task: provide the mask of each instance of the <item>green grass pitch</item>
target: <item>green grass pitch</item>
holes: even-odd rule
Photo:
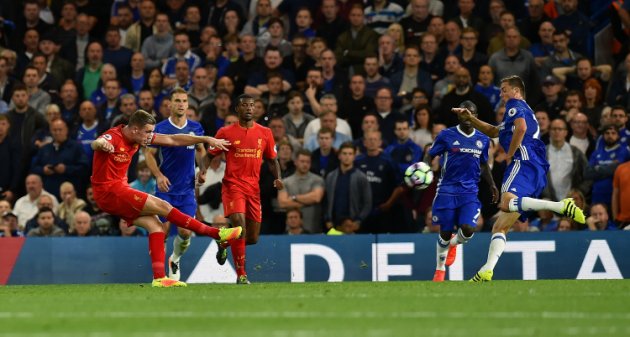
[[[61,337],[84,336],[104,337],[113,336],[137,337],[152,336],[176,337],[213,336],[265,337],[270,336],[323,336],[327,337],[348,336],[449,336],[484,337],[499,336],[630,336],[630,280],[600,280],[596,281],[556,280],[552,281],[495,281],[484,284],[470,284],[466,282],[448,282],[440,284],[429,282],[390,282],[380,283],[362,282],[293,284],[289,283],[260,283],[247,286],[209,284],[205,285],[191,285],[187,288],[153,289],[149,284],[18,286],[0,286],[0,336],[57,336]]]

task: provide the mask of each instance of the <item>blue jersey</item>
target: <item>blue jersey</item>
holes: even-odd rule
[[[611,147],[602,146],[601,148],[596,148],[589,160],[589,165],[592,167],[603,165],[611,165],[617,163],[623,163],[630,160],[630,154],[628,148],[625,143],[618,143]],[[592,203],[602,202],[610,206],[613,187],[613,176],[603,178],[594,180],[592,188]]]
[[[514,160],[529,161],[535,162],[546,167],[549,165],[546,159],[546,149],[545,145],[540,139],[540,129],[533,111],[524,100],[510,99],[506,104],[506,110],[503,121],[499,126],[499,143],[508,153],[514,130],[514,123],[517,118],[523,118],[526,123],[527,129],[520,146],[514,154]]]
[[[86,128],[84,124],[80,125],[77,132],[77,136],[76,140],[80,142],[84,151],[88,158],[93,158],[93,150],[91,147],[91,143],[99,136],[98,131],[98,123],[95,123],[92,127]]]
[[[168,194],[175,195],[181,195],[194,193],[195,181],[195,145],[190,146],[164,147],[158,147],[158,156],[160,164],[160,171],[170,180],[171,184]],[[155,133],[166,134],[186,134],[202,136],[204,132],[200,123],[194,121],[188,120],[183,127],[180,128],[173,124],[169,118],[157,124],[155,128]]]
[[[429,152],[431,157],[441,155],[442,167],[440,179],[437,186],[437,194],[459,195],[464,194],[477,194],[481,171],[480,164],[488,161],[489,137],[475,129],[471,135],[467,135],[457,126],[442,130],[436,138]]]

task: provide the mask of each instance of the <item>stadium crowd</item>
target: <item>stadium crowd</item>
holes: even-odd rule
[[[556,201],[570,195],[589,215],[584,227],[546,211],[531,215],[527,222],[516,222],[513,231],[619,230],[630,225],[630,132],[628,125],[630,102],[630,1],[599,2],[609,7],[614,40],[612,64],[595,64],[591,41],[596,30],[590,16],[597,1],[559,0],[504,1],[500,0],[108,0],[29,0],[2,3],[0,18],[0,236],[129,236],[146,234],[97,208],[89,183],[93,155],[90,144],[101,132],[126,121],[133,112],[142,108],[162,120],[169,117],[169,92],[176,87],[189,91],[189,118],[201,122],[206,134],[214,136],[219,128],[239,121],[233,109],[234,98],[245,92],[256,97],[256,121],[272,130],[286,188],[278,192],[273,187],[273,176],[266,170],[261,171],[262,234],[371,233],[438,232],[431,222],[431,206],[438,179],[423,192],[400,188],[406,167],[423,159],[433,139],[442,129],[458,125],[457,116],[449,111],[468,99],[479,107],[479,118],[493,124],[501,123],[505,109],[499,99],[498,79],[517,74],[526,81],[527,101],[535,112],[551,166],[544,197]],[[221,213],[221,179],[226,165],[219,156],[209,160],[206,181],[198,187],[199,218],[208,222]],[[154,194],[157,183],[140,152],[127,173],[132,187]],[[498,209],[491,201],[490,188],[481,183],[480,196],[483,205],[478,228],[489,231]],[[488,161],[498,187],[506,164],[505,152],[495,140]],[[433,160],[433,168],[439,177],[439,160]]]

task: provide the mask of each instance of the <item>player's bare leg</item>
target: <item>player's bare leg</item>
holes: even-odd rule
[[[241,237],[241,227],[219,229],[209,226],[207,226],[199,221],[183,213],[165,201],[150,194],[142,210],[141,215],[159,215],[178,227],[190,230],[200,235],[209,236],[222,242]]]
[[[135,220],[133,224],[139,227],[146,229],[149,233],[149,252],[152,263],[153,278],[152,287],[185,287],[186,284],[177,280],[173,280],[166,277],[165,273],[164,258],[165,260],[164,240],[166,235],[163,230],[163,227],[157,216],[153,215],[153,216],[148,215],[146,216],[141,216]]]

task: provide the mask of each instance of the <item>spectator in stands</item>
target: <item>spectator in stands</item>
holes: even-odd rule
[[[135,98],[132,94],[125,94],[120,97],[119,104],[119,111],[116,115],[111,122],[111,127],[114,127],[120,124],[127,124],[131,115],[137,110],[137,106]]]
[[[16,80],[9,75],[8,70],[8,58],[0,56],[0,103],[6,107],[7,107],[11,100],[11,97]]]
[[[1,212],[2,217],[0,220],[0,237],[23,237],[24,233],[19,229],[17,216],[11,212],[10,208],[10,204],[6,201],[2,200],[0,203],[4,204],[8,204],[9,209]]]
[[[74,185],[69,182],[63,182],[60,187],[60,198],[61,202],[57,208],[56,215],[69,225],[69,232],[73,232],[75,229],[75,214],[85,208],[87,204],[85,201],[77,197],[76,191]]]
[[[291,40],[292,39],[297,36],[302,36],[308,39],[314,38],[316,36],[316,32],[313,26],[313,15],[310,9],[306,7],[298,9],[295,19],[295,23],[296,29],[291,32],[289,36]]]
[[[42,147],[47,144],[52,143],[53,139],[50,132],[50,128],[43,128],[36,131],[32,139],[32,143],[36,152]],[[53,121],[61,118],[60,108],[55,104],[49,104],[46,108],[45,117],[49,127]]]
[[[51,208],[45,207],[38,211],[37,216],[37,223],[38,227],[33,229],[27,233],[27,237],[62,237],[67,234],[60,228],[54,224],[54,218],[55,216]]]
[[[263,62],[261,58],[256,55],[256,40],[254,36],[250,34],[245,34],[239,37],[239,48],[241,52],[241,55],[237,61],[230,64],[226,72],[228,76],[234,79],[237,92],[243,92],[249,76],[263,66]],[[267,1],[269,0],[262,0]]]
[[[16,49],[18,50],[17,57],[17,63],[15,67],[14,75],[17,77],[24,72],[25,67],[29,65],[31,61],[33,56],[38,52],[38,47],[40,36],[36,29],[32,28],[28,28],[25,33],[22,40],[22,44]]]
[[[335,113],[331,111],[325,111],[319,115],[319,117],[321,128],[328,128],[332,130],[336,130],[337,126],[336,124],[338,119]],[[345,134],[338,131],[335,131],[334,139],[333,144],[333,148],[338,149],[343,143],[347,142],[352,141],[351,137]],[[308,139],[305,140],[304,148],[310,151],[314,151],[318,146],[318,140],[314,134]]]
[[[91,217],[87,212],[83,211],[77,211],[74,217],[74,222],[69,226],[72,228],[69,233],[69,236],[77,237],[81,237],[96,236],[98,233],[95,227],[93,226]]]
[[[342,68],[338,66],[336,57],[333,51],[329,49],[324,49],[321,53],[320,61],[322,66],[323,86],[323,91],[326,93],[333,93],[337,95],[343,95],[347,92],[348,80],[348,73]]]
[[[10,137],[14,143],[19,145],[22,155],[22,170],[27,171],[30,167],[32,147],[31,142],[36,131],[48,127],[47,123],[43,115],[28,105],[28,95],[26,86],[17,83],[13,90],[12,101],[15,107],[7,112],[11,126]]]
[[[76,60],[76,70],[80,70],[85,67],[89,62],[90,55],[88,49],[91,43],[96,41],[90,34],[91,25],[89,16],[83,13],[82,13],[77,16],[76,32],[73,43],[66,48],[62,53],[69,55],[72,60]]]
[[[288,112],[282,119],[286,128],[286,133],[296,139],[300,144],[304,144],[304,135],[307,125],[315,118],[311,115],[307,114],[303,111],[304,105],[304,98],[298,91],[291,91],[287,97],[287,106]]]
[[[210,105],[202,112],[201,123],[204,129],[205,134],[215,134],[218,129],[224,125],[224,121],[226,117],[230,112],[230,108],[232,100],[230,95],[225,91],[218,91],[215,98],[214,103]]]
[[[488,8],[488,15],[492,21],[486,23],[485,27],[481,35],[482,47],[487,46],[490,40],[495,36],[504,31],[500,23],[501,15],[506,9],[505,3],[501,0],[490,0]],[[490,54],[487,55],[490,56]]]
[[[433,83],[444,76],[444,63],[445,55],[440,55],[438,52],[439,45],[436,36],[432,33],[427,32],[421,36],[420,53],[421,60],[419,64],[420,68],[427,72],[429,72]],[[432,84],[430,89],[422,85],[421,87],[426,90],[432,95]],[[436,16],[432,19],[435,20]]]
[[[565,67],[558,67],[553,69],[553,73],[565,82],[565,86],[570,90],[583,90],[585,82],[590,79],[596,79],[603,88],[608,87],[608,83],[611,79],[612,67],[608,64],[602,64],[595,66],[589,58],[583,57],[575,61],[575,66]],[[618,71],[617,75],[623,73]]]
[[[339,34],[334,50],[336,59],[341,67],[348,69],[353,73],[361,73],[365,58],[369,55],[373,55],[377,50],[378,34],[371,28],[365,25],[370,20],[365,20],[363,9],[360,5],[356,5],[351,8],[349,16],[350,28],[342,32],[338,32]],[[381,33],[384,33],[388,24],[382,27]]]
[[[25,0],[24,3],[23,16],[24,20],[19,20],[16,24],[15,30],[13,34],[14,40],[12,44],[14,46],[18,45],[17,42],[20,37],[24,36],[28,29],[34,29],[38,32],[40,36],[52,30],[53,27],[49,24],[43,21],[40,17],[40,8],[37,0]]]
[[[630,81],[630,53],[628,53],[625,58],[623,68],[622,66],[622,71],[617,71],[611,81],[612,82],[609,88],[607,98],[608,105],[612,106],[617,105],[621,105],[627,108],[630,108],[630,89],[627,85]]]
[[[627,146],[621,144],[619,140],[619,130],[614,124],[604,125],[601,131],[604,145],[596,147],[589,160],[589,168],[586,175],[587,179],[593,179],[592,203],[603,203],[607,205],[611,205],[612,189],[612,181],[615,170],[619,164],[626,162],[630,159],[630,153]]]
[[[567,92],[564,102],[564,109],[560,111],[560,116],[564,118],[569,122],[577,112],[581,111],[583,105],[584,99],[581,91],[571,90]]]
[[[414,142],[410,137],[410,130],[409,121],[404,119],[395,121],[394,132],[396,137],[395,141],[385,148],[384,153],[392,159],[393,163],[397,165],[396,176],[398,182],[402,182],[402,178],[406,169],[412,164],[421,161],[423,157],[423,151],[421,147]]]
[[[365,20],[366,24],[378,34],[384,34],[391,23],[397,22],[404,16],[404,9],[397,3],[387,0],[371,0],[364,11],[366,17],[360,21]],[[354,5],[349,14],[349,17],[352,25],[352,20]]]
[[[312,234],[311,232],[304,228],[303,220],[302,215],[302,211],[297,208],[292,208],[287,210],[286,215],[286,235],[295,235]]]
[[[39,89],[43,92],[47,93],[52,101],[58,101],[58,96],[60,85],[59,81],[50,74],[47,70],[47,63],[46,56],[40,53],[34,55],[31,61],[31,66],[37,69],[40,80],[39,79],[38,85]]]
[[[162,67],[166,63],[167,59],[175,54],[174,41],[167,15],[162,13],[157,13],[155,21],[155,25],[156,29],[155,33],[143,40],[141,51],[145,58],[145,63],[148,68]]]
[[[101,73],[103,66],[103,49],[100,43],[96,42],[91,42],[88,46],[86,51],[87,57],[87,64],[82,68],[77,71],[76,83],[78,83],[81,87],[84,99],[90,99],[93,93],[98,89],[99,81],[101,77]]]
[[[334,139],[334,130],[327,128],[320,128],[317,133],[318,139],[318,147],[311,155],[311,167],[310,171],[322,177],[324,177],[330,172],[334,170],[339,166],[339,162],[336,151],[332,146]]]
[[[57,25],[53,30],[55,36],[57,37],[60,48],[59,56],[72,64],[76,63],[76,39],[75,41],[78,13],[76,3],[67,1],[62,4],[60,16]]]
[[[595,141],[590,132],[591,126],[589,123],[588,117],[583,113],[577,113],[570,122],[571,132],[571,136],[569,140],[570,144],[577,147],[589,159],[595,148]]]
[[[14,199],[19,188],[18,184],[22,175],[21,168],[21,158],[20,149],[15,141],[9,136],[11,127],[11,122],[8,116],[0,113],[0,157],[3,163],[0,167],[0,200],[6,200],[13,202]]]
[[[479,79],[479,73],[480,67],[487,64],[488,60],[487,55],[477,51],[476,49],[479,37],[479,32],[470,26],[463,29],[461,36],[461,48],[460,52],[456,53],[462,66],[466,68],[470,73],[473,80]],[[469,2],[474,4],[472,0],[460,0],[459,3],[465,2]]]
[[[44,187],[47,190],[58,194],[62,183],[68,181],[73,182],[76,186],[85,178],[86,170],[88,166],[88,160],[80,144],[76,141],[68,138],[68,128],[66,123],[61,119],[57,119],[52,122],[50,126],[50,131],[53,139],[52,143],[42,146],[33,159],[32,173],[42,176]]]
[[[564,119],[557,118],[552,121],[550,127],[550,138],[551,142],[547,147],[547,159],[550,165],[550,168],[547,174],[547,185],[542,195],[552,201],[558,201],[564,199],[570,190],[573,188],[579,189],[584,195],[589,195],[592,184],[591,180],[585,179],[585,175],[588,164],[586,156],[576,147],[567,143],[568,127]]]
[[[120,44],[126,47],[127,35],[130,28],[134,23],[134,11],[127,3],[121,3],[116,9],[116,16],[111,18],[116,21],[111,23],[118,28],[121,38]],[[137,11],[137,7],[133,8]],[[127,47],[125,48],[132,49]]]
[[[396,48],[394,38],[387,34],[383,34],[378,40],[378,54],[379,70],[380,74],[387,78],[389,78],[393,75],[403,70],[404,66],[403,60],[401,56],[396,52]]]
[[[294,137],[286,133],[286,127],[283,120],[280,116],[271,116],[268,120],[268,126],[271,130],[275,143],[278,144],[282,142],[286,142],[291,145],[292,149],[299,150],[302,146],[298,140]]]
[[[86,190],[86,200],[89,204],[83,209],[91,216],[92,222],[99,236],[119,235],[120,231],[118,227],[118,219],[115,217],[101,210],[100,209],[94,200],[92,187],[88,186]]]
[[[391,80],[391,87],[396,97],[393,103],[397,106],[410,104],[408,94],[412,92],[414,88],[420,88],[424,90],[432,96],[433,90],[433,84],[431,78],[431,76],[421,64],[420,59],[420,51],[414,46],[408,46],[405,50],[403,60],[404,66],[402,70],[392,75]],[[386,130],[384,134],[385,139],[388,138]]]
[[[127,31],[127,35],[125,39],[125,46],[133,51],[138,52],[141,50],[142,43],[150,36],[157,33],[156,18],[156,8],[155,3],[151,0],[142,0],[139,7],[140,20],[132,24]]]
[[[395,141],[394,129],[394,125],[397,120],[404,119],[403,115],[393,108],[393,97],[392,92],[388,87],[383,87],[377,91],[375,99],[375,112],[377,113],[379,121],[379,128],[382,133],[383,138],[389,145]]]
[[[131,70],[130,65],[133,54],[132,50],[122,45],[120,33],[117,27],[111,25],[107,30],[105,40],[105,47],[103,53],[103,62],[111,64],[116,68],[118,74],[125,76],[128,76]]]
[[[292,51],[291,43],[285,39],[285,30],[284,23],[280,18],[273,17],[268,22],[268,28],[262,35],[256,38],[257,50],[257,55],[263,58],[268,47],[274,47],[279,51],[281,59],[286,56],[291,55]]]
[[[27,194],[16,201],[13,211],[18,217],[20,228],[24,228],[27,221],[33,217],[37,213],[39,200],[42,195],[46,195],[50,197],[52,202],[52,208],[55,209],[59,206],[56,197],[43,189],[43,183],[41,177],[35,174],[31,174],[27,176],[25,181]]]
[[[171,86],[175,81],[175,67],[178,60],[185,60],[188,65],[189,71],[192,72],[201,65],[201,58],[191,51],[191,46],[188,34],[183,31],[179,31],[174,34],[174,41],[175,51],[174,55],[168,58],[162,67],[162,72],[165,76],[164,83],[165,86]]]
[[[574,227],[572,220],[568,218],[564,217],[558,221],[557,230],[559,232],[572,231],[574,230],[573,226]]]
[[[256,71],[250,74],[244,90],[246,94],[249,94],[257,97],[269,90],[266,84],[268,74],[272,72],[278,72],[282,74],[283,80],[283,91],[287,91],[293,86],[294,80],[293,74],[287,70],[281,67],[282,61],[282,54],[278,48],[271,46],[264,51],[264,69]]]
[[[411,139],[422,148],[431,143],[433,140],[431,132],[433,125],[433,120],[431,112],[431,108],[426,104],[417,107],[414,111],[412,116],[413,124],[413,128],[410,135]]]
[[[621,106],[612,106],[610,114],[610,122],[615,125],[619,133],[619,139],[621,144],[624,145],[630,140],[630,131],[627,127],[628,120],[628,116],[625,108]],[[602,137],[598,140],[597,148],[601,147],[600,145]]]
[[[98,119],[104,121],[106,124],[111,125],[113,120],[120,115],[119,107],[120,97],[122,92],[120,82],[115,79],[108,79],[103,82],[104,99],[97,99],[101,102],[96,102],[92,101],[98,108]]]
[[[449,20],[445,25],[445,33],[444,44],[440,47],[442,48],[442,52],[448,55],[452,55],[461,53],[461,47],[460,43],[461,41],[462,29],[457,22],[453,20]]]
[[[60,106],[61,116],[64,120],[69,125],[75,126],[79,115],[80,104],[79,103],[79,93],[76,84],[71,80],[65,83],[61,86],[60,95]]]
[[[272,17],[272,5],[270,0],[257,0],[255,7],[255,16],[251,16],[249,20],[245,24],[241,32],[243,34],[252,35],[256,37],[259,37],[268,30],[269,21]]]
[[[322,19],[316,27],[316,35],[321,38],[325,39],[327,46],[335,51],[338,36],[340,32],[343,32],[349,29],[349,24],[346,18],[340,15],[340,10],[338,2],[335,0],[323,0],[320,7],[322,15]],[[346,2],[350,3],[351,1]]]
[[[530,222],[530,226],[537,228],[541,231],[547,232],[552,231],[557,231],[559,226],[558,225],[558,221],[555,217],[554,213],[550,211],[546,210],[541,210],[537,212],[537,217]],[[545,198],[544,200],[550,200]]]
[[[526,89],[526,96],[529,101],[537,101],[539,97],[539,78],[537,68],[535,64],[534,59],[530,52],[519,47],[521,39],[520,33],[516,27],[511,27],[506,29],[504,37],[505,47],[490,56],[489,64],[492,68],[495,75],[495,82],[500,79],[510,75],[519,75],[528,85]]]
[[[595,203],[591,205],[589,214],[591,215],[586,219],[586,223],[590,231],[617,230],[619,229],[614,222],[610,220],[608,210],[608,206],[603,203]]]
[[[553,23],[558,31],[571,31],[570,40],[570,45],[572,49],[579,53],[584,54],[588,54],[587,46],[587,42],[589,38],[590,30],[592,25],[588,17],[578,10],[578,0],[564,0],[560,2],[560,4],[563,13],[554,19]]]
[[[531,52],[537,66],[541,67],[548,57],[552,55],[554,49],[553,40],[553,34],[555,29],[550,21],[544,21],[539,25],[537,37],[538,42],[533,43],[529,48],[530,53]],[[541,0],[534,0],[539,1]]]
[[[200,110],[204,110],[208,105],[212,104],[214,99],[212,91],[210,89],[210,83],[207,69],[203,67],[197,67],[193,72],[192,81],[192,85],[188,93],[188,98],[189,106],[195,107]]]
[[[506,43],[505,36],[507,29],[512,28],[516,28],[516,21],[514,13],[507,11],[505,11],[500,14],[500,24],[502,31],[489,40],[489,45],[487,51],[487,55],[491,55],[504,48]],[[531,44],[529,40],[521,35],[518,46],[521,50],[522,49],[528,50]]]
[[[295,76],[296,88],[301,91],[305,89],[306,85],[306,81],[307,71],[313,66],[314,62],[308,55],[307,52],[308,39],[301,35],[296,35],[292,40],[293,54],[285,57],[284,56],[282,67],[292,72]]]
[[[538,33],[541,26],[550,19],[544,12],[544,0],[529,0],[527,7],[528,15],[520,19],[518,23],[519,30],[524,33],[522,34],[534,44],[542,42]]]
[[[553,69],[563,67],[574,67],[578,59],[582,58],[582,55],[569,49],[568,45],[569,41],[569,35],[566,31],[556,30],[552,36],[552,40],[554,49],[551,55],[541,64],[542,76],[552,75]]]
[[[605,104],[603,101],[604,90],[598,80],[594,78],[589,78],[584,84],[583,90],[583,94],[585,99],[585,103],[582,110],[587,116],[590,116],[590,120],[594,122],[593,125],[594,128],[599,128],[599,122],[603,109],[606,108]]]
[[[551,119],[557,118],[560,116],[564,106],[565,100],[562,83],[556,76],[550,75],[543,79],[542,86],[543,99],[536,105],[536,109],[546,111]]]
[[[354,74],[350,79],[349,91],[350,95],[346,95],[342,100],[338,115],[342,119],[348,121],[352,131],[352,135],[356,138],[362,137],[361,124],[364,116],[369,112],[374,110],[374,97],[369,97],[366,93],[366,80],[364,76],[359,74]],[[379,77],[378,70],[377,57],[372,57],[372,68]]]
[[[140,191],[144,192],[148,194],[155,195],[156,191],[156,180],[153,176],[148,166],[145,161],[139,161],[136,168],[137,174],[137,179],[130,183],[131,187]]]
[[[27,66],[24,72],[23,78],[23,82],[26,87],[28,95],[28,106],[32,107],[36,111],[43,115],[45,111],[46,106],[51,103],[51,98],[49,94],[43,90],[40,89],[39,86],[40,77],[38,69],[33,66]],[[15,108],[15,102],[12,101],[8,108],[12,109]]]
[[[429,0],[411,0],[410,2],[411,14],[408,16],[400,20],[400,24],[403,26],[405,41],[409,44],[419,45],[420,38],[424,32],[426,32],[430,21],[433,16],[429,11]]]
[[[439,107],[443,98],[451,89],[454,86],[455,74],[456,71],[461,68],[461,65],[458,58],[454,55],[449,55],[445,57],[444,68],[444,77],[436,81],[433,87],[433,96],[431,100],[433,109]],[[471,74],[468,74],[469,79]]]
[[[89,168],[91,168],[92,162],[93,151],[90,144],[103,132],[109,128],[109,125],[97,119],[97,111],[93,103],[89,101],[84,101],[80,106],[78,115],[79,117],[77,124],[71,133],[71,138],[76,140],[81,143],[84,152],[88,161]]]
[[[364,86],[365,96],[370,100],[372,100],[372,106],[373,104],[373,100],[375,96],[378,89],[385,86],[389,87],[393,86],[390,78],[383,76],[379,72],[378,56],[373,55],[366,56],[363,64],[363,68],[365,75],[365,82]],[[411,68],[410,71],[414,71]],[[397,74],[393,75],[397,77]],[[414,86],[417,83],[413,83]]]
[[[618,166],[615,172],[613,179],[612,210],[613,219],[619,223],[621,228],[626,228],[630,223],[630,203],[626,202],[630,199],[630,162],[626,162]]]
[[[300,211],[303,221],[303,227],[310,233],[322,233],[321,203],[324,193],[324,180],[318,175],[310,172],[311,166],[311,153],[306,150],[301,150],[297,152],[295,160],[296,170],[294,174],[288,177],[283,180],[285,188],[278,192],[278,201],[281,208],[287,209],[287,218],[291,209],[296,209]]]
[[[268,74],[266,83],[268,90],[260,95],[260,99],[265,106],[265,110],[266,110],[269,117],[273,116],[277,116],[282,117],[286,112],[286,95],[283,90],[283,76],[279,73],[273,72]]]
[[[474,90],[472,86],[470,74],[466,68],[460,67],[454,74],[454,89],[444,96],[439,107],[436,111],[436,120],[444,124],[448,127],[458,125],[457,116],[450,112],[450,108],[454,106],[459,106],[460,103],[469,100],[477,105],[479,113],[479,119],[491,124],[493,120],[492,110],[493,111],[492,107],[484,95]]]
[[[484,95],[492,107],[493,111],[496,111],[499,106],[501,102],[500,90],[494,83],[494,77],[493,70],[490,66],[486,65],[482,65],[479,69],[479,75],[478,82],[474,85],[474,90]]]
[[[318,103],[313,99],[314,95],[312,91],[307,90],[306,96],[308,97],[316,116],[320,116],[323,112],[332,112],[336,115],[338,111],[338,106],[336,97],[332,94],[326,94],[322,96]],[[309,122],[304,133],[305,142],[322,127],[319,117]],[[348,123],[344,120],[337,117],[336,120],[336,127],[335,132],[338,132],[352,138],[352,132]]]
[[[37,211],[38,211],[44,208],[49,208],[53,210],[54,216],[54,224],[63,230],[67,233],[68,228],[68,224],[56,215],[56,211],[57,207],[54,207],[53,202],[53,196],[49,195],[42,195],[37,202],[37,207],[34,214],[26,223],[22,228],[25,235],[27,235],[30,231],[38,226],[37,221]]]
[[[55,83],[59,84],[63,83],[66,79],[73,79],[75,74],[75,69],[73,64],[65,59],[58,56],[58,52],[61,44],[58,41],[58,37],[51,33],[48,33],[43,35],[39,42],[39,49],[46,58],[46,66],[45,71],[47,71],[54,80]],[[44,82],[44,80],[40,78],[40,82]],[[60,88],[57,87],[54,89],[58,90]]]
[[[353,140],[353,144],[357,150],[357,155],[363,154],[367,152],[367,150],[365,147],[364,134],[370,131],[379,131],[378,116],[373,112],[368,112],[364,117],[361,124],[361,131],[362,137],[355,137]],[[387,144],[382,142],[381,148],[383,149]]]

